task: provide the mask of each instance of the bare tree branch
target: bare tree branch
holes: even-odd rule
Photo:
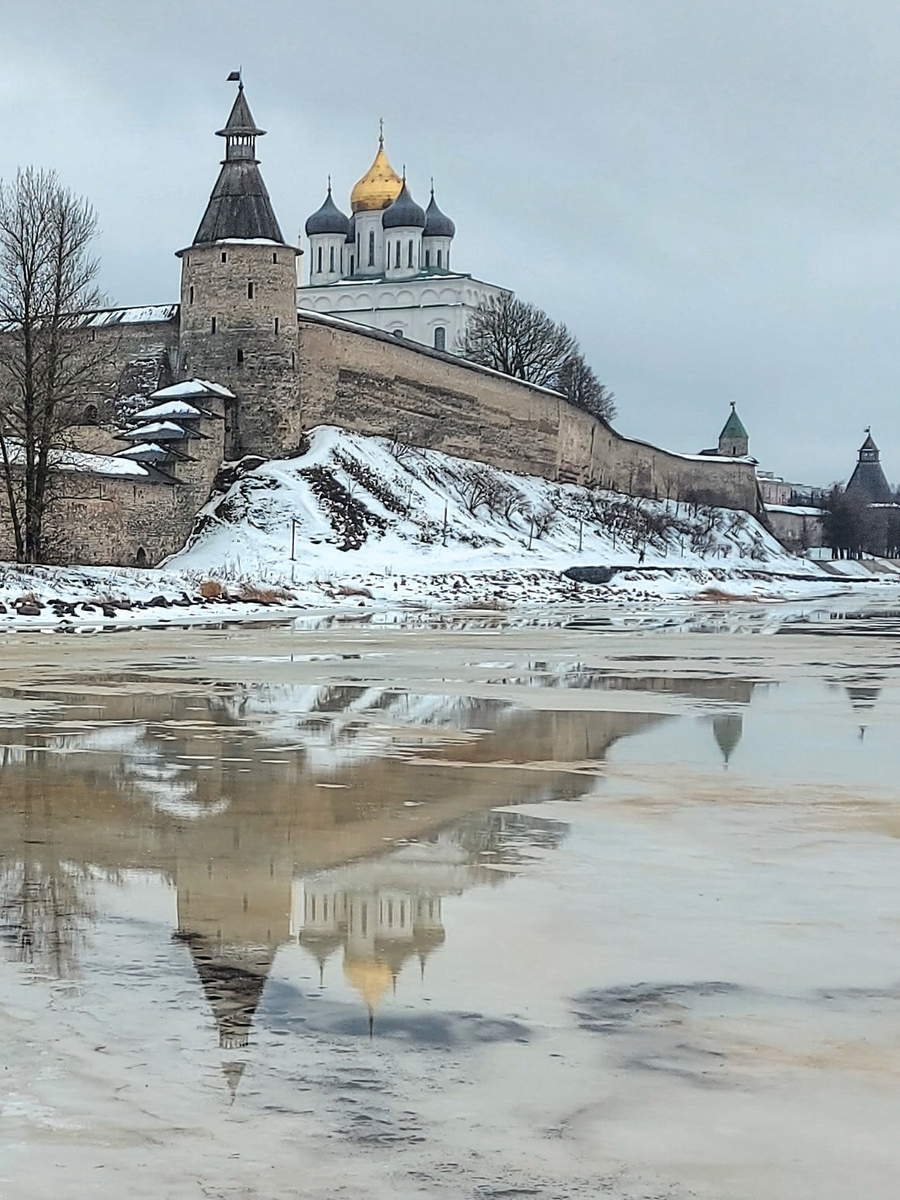
[[[101,306],[103,299],[94,285],[99,263],[88,251],[97,231],[97,217],[89,203],[62,186],[54,172],[25,168],[10,182],[0,182],[0,467],[3,471],[18,561],[41,562],[44,550],[44,518],[49,504],[53,455],[65,446],[65,432],[81,422],[85,396],[95,389],[100,360],[109,354],[109,347],[92,349],[82,329],[79,315]]]
[[[461,353],[472,361],[534,384],[562,392],[572,403],[605,420],[609,420],[616,414],[613,393],[603,385],[585,361],[577,341],[565,325],[554,321],[542,309],[507,294],[484,301],[471,315],[458,347]]]

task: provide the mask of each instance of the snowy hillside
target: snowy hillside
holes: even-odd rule
[[[323,426],[313,431],[307,452],[293,460],[234,464],[225,480],[231,484],[202,510],[187,548],[168,560],[166,568],[284,583],[349,585],[370,589],[374,598],[459,593],[462,580],[488,576],[521,584],[524,572],[541,592],[547,576],[579,564],[616,567],[613,588],[669,583],[658,590],[694,593],[706,582],[749,581],[788,576],[820,577],[819,567],[791,555],[748,514],[725,509],[632,498],[505,472],[450,456]]]

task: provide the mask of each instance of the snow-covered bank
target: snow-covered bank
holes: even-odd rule
[[[223,488],[203,509],[188,545],[157,570],[114,568],[0,568],[0,625],[23,627],[177,623],[287,617],[296,609],[426,607],[506,609],[523,605],[598,602],[659,604],[672,600],[719,601],[805,599],[872,584],[837,578],[813,562],[791,555],[749,514],[692,503],[641,499],[499,471],[477,463],[328,427],[314,429],[305,453],[291,460],[234,464],[222,473]],[[605,584],[576,582],[563,573],[571,567],[608,568],[611,576]]]
[[[288,620],[295,616],[299,606],[291,593],[284,589],[256,586],[246,581],[223,585],[216,581],[202,580],[190,572],[89,567],[76,568],[0,565],[0,629],[86,629],[128,626],[169,625],[281,619]]]
[[[204,508],[188,546],[169,560],[168,566],[214,575],[246,576],[325,594],[340,588],[361,590],[364,599],[437,603],[524,603],[556,599],[693,596],[711,589],[740,596],[784,596],[836,587],[818,565],[789,554],[757,521],[746,513],[691,503],[642,499],[511,473],[439,453],[323,426],[313,431],[307,451],[298,458],[235,469],[225,481],[231,485]],[[560,576],[566,569],[587,564],[615,569],[609,585],[579,584]]]

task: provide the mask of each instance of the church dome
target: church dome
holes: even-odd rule
[[[382,998],[392,985],[393,976],[388,965],[382,961],[361,959],[353,960],[344,960],[344,974],[348,983],[358,991],[365,1001],[370,1011],[375,1009]]]
[[[394,170],[388,160],[384,148],[383,137],[380,137],[378,150],[371,166],[364,176],[355,184],[351,192],[351,206],[353,213],[385,209],[394,202],[402,190],[403,182]]]
[[[456,230],[454,222],[441,211],[436,202],[432,187],[430,202],[425,213],[425,225],[423,233],[423,237],[431,237],[454,238]]]
[[[382,224],[385,229],[392,228],[415,227],[424,228],[426,222],[425,211],[413,200],[404,179],[399,194],[392,204],[385,210],[382,220]]]
[[[311,236],[323,234],[336,234],[346,237],[349,230],[349,219],[337,207],[333,201],[331,188],[329,184],[326,198],[320,209],[311,215],[306,222],[305,229],[307,236]]]

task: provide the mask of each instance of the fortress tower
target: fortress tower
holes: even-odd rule
[[[226,126],[216,133],[226,141],[226,157],[191,247],[177,252],[182,261],[179,351],[177,366],[179,378],[201,378],[226,382],[237,398],[226,417],[226,458],[251,452],[276,456],[295,443],[300,432],[297,396],[298,339],[296,305],[296,260],[301,251],[285,242],[259,169],[255,140],[265,133],[254,122],[241,82]]]
[[[871,428],[866,428],[866,438],[858,452],[858,461],[846,488],[846,492],[855,494],[868,503],[889,503],[892,499],[892,492],[880,462],[880,452],[871,434]]]
[[[731,401],[731,412],[719,436],[718,445],[718,454],[727,457],[740,457],[747,456],[749,452],[749,438],[746,430],[736,411],[736,403]]]

